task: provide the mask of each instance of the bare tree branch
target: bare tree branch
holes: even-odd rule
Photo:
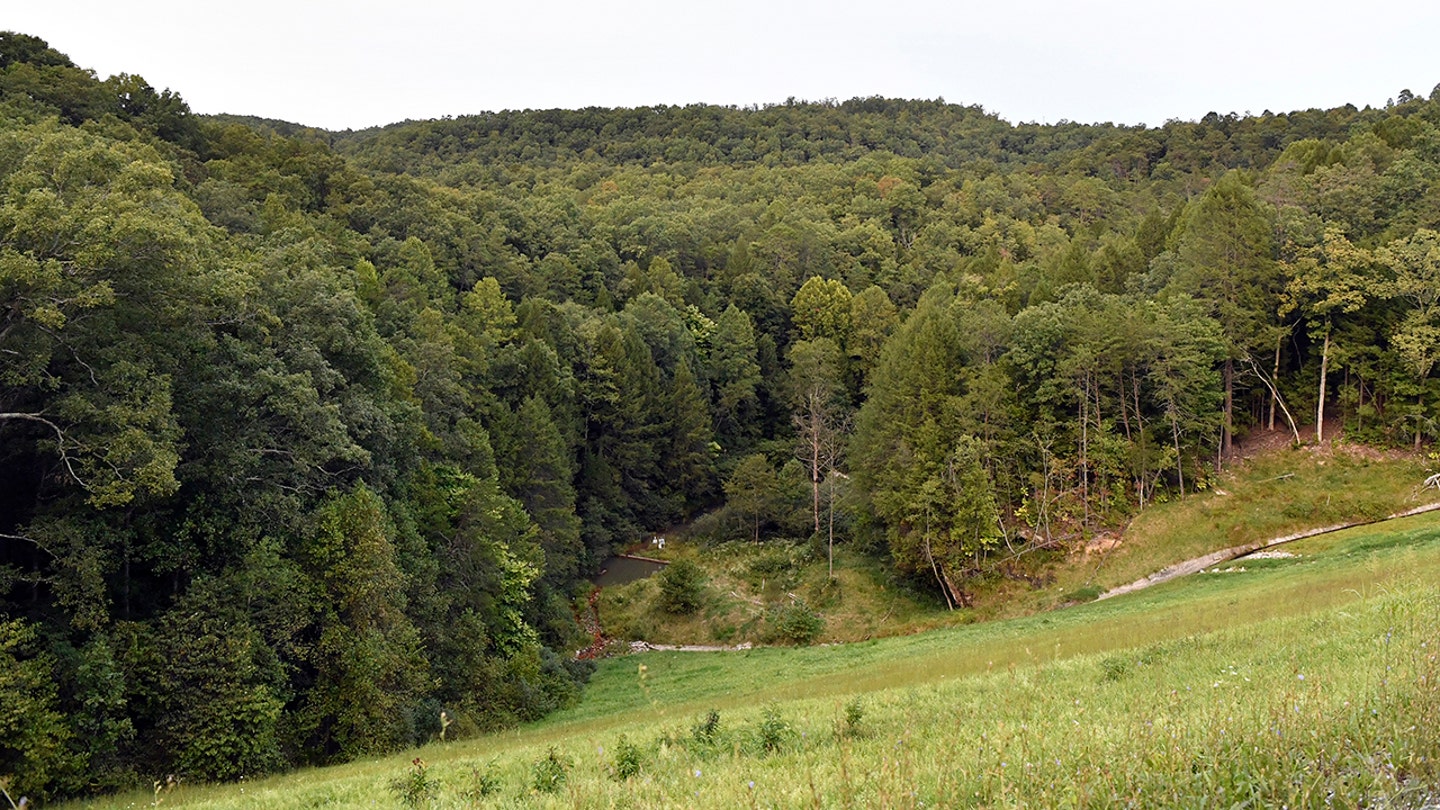
[[[0,412],[0,420],[18,420],[35,422],[48,426],[57,436],[57,450],[67,471],[75,482],[88,491],[90,488],[74,469],[73,460],[66,449],[67,442],[65,434],[62,428],[51,420],[45,418],[39,414],[11,412]]]
[[[1280,407],[1290,425],[1295,442],[1298,446],[1301,441],[1297,426],[1281,395],[1271,379],[1259,368],[1254,359],[1247,354],[1242,360],[1248,365],[1250,372],[1262,382],[1270,390],[1275,401]]]
[[[57,556],[47,548],[39,541],[30,537],[19,535],[15,535],[4,533],[0,533],[0,539],[16,540],[28,542],[37,548],[53,558]]]

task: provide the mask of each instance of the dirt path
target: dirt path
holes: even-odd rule
[[[1440,510],[1440,503],[1433,503],[1375,520],[1361,520],[1323,527],[1216,551],[1206,555],[1172,565],[1137,581],[1117,587],[1100,595],[1097,601],[1139,590],[1183,576],[1199,572],[1209,567],[1268,548],[1297,540],[1359,526],[1370,525],[1433,511]]]
[[[753,645],[747,642],[734,646],[694,645],[678,645],[654,644],[643,641],[632,641],[628,646],[630,652],[634,653],[654,651],[707,652],[728,652],[750,650]]]

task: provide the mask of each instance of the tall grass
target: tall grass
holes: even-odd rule
[[[1204,574],[1118,599],[1039,616],[839,647],[696,655],[652,654],[604,662],[582,706],[524,730],[420,750],[435,789],[429,807],[1231,807],[1417,806],[1440,790],[1440,670],[1436,647],[1440,610],[1440,516],[1427,516],[1300,542],[1295,559],[1248,561],[1228,573]],[[191,807],[396,806],[392,783],[407,773],[416,751],[400,756],[223,787],[181,789],[165,804]],[[552,793],[534,787],[552,751],[569,769]],[[149,804],[149,795],[99,802],[106,807]]]

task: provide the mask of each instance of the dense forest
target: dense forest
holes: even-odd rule
[[[1248,431],[1283,431],[1301,443],[1340,429],[1357,441],[1421,449],[1440,434],[1440,90],[1368,107],[1172,121],[1160,127],[1010,124],[974,106],[877,98],[745,108],[704,106],[504,112],[340,133],[245,117],[193,115],[181,97],[126,74],[102,80],[33,36],[0,33],[0,770],[16,792],[59,798],[145,783],[163,773],[219,780],[385,752],[434,738],[445,711],[453,736],[530,720],[576,699],[588,672],[573,611],[601,559],[649,532],[691,520],[697,540],[853,542],[952,606],[1019,549],[1064,543],[1205,486]]]

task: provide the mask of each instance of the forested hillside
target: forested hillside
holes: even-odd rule
[[[387,751],[434,737],[445,711],[453,735],[528,720],[575,699],[587,672],[571,609],[600,558],[648,532],[694,518],[700,539],[824,538],[863,545],[947,600],[963,604],[1000,557],[1032,544],[1061,543],[1203,486],[1245,431],[1339,425],[1358,441],[1417,448],[1440,436],[1440,93],[1369,107],[1168,123],[1160,128],[1012,125],[971,106],[879,99],[741,109],[715,107],[506,112],[338,134],[250,118],[193,116],[180,96],[125,75],[102,80],[33,37],[0,33],[0,771],[31,796],[80,795],[178,773],[190,779],[224,779]]]

